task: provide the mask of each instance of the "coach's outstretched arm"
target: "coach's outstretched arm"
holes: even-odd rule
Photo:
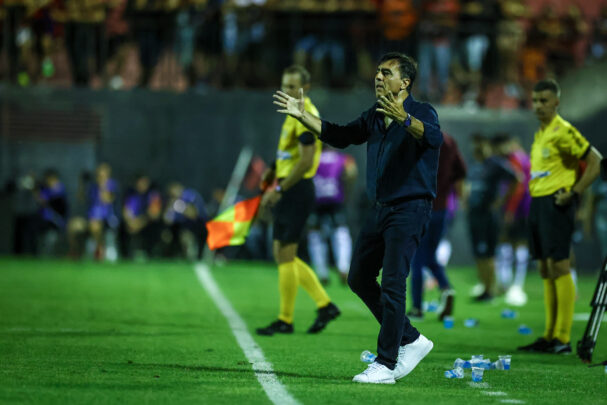
[[[323,142],[337,148],[344,148],[352,144],[358,145],[363,143],[367,140],[368,134],[364,131],[364,127],[361,117],[345,125],[337,125],[321,119],[305,110],[304,105],[305,101],[303,93],[303,89],[300,89],[300,97],[296,99],[281,91],[278,91],[273,95],[275,104],[281,108],[277,112],[289,115],[297,119],[313,133]]]
[[[320,135],[322,128],[322,122],[320,118],[310,113],[305,110],[305,101],[303,88],[300,88],[300,96],[298,100],[281,91],[277,91],[273,96],[275,100],[273,103],[281,108],[277,112],[289,115],[297,119],[313,133],[317,136]]]

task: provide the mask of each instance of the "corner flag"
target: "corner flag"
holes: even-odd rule
[[[244,245],[245,239],[248,234],[250,226],[256,214],[261,201],[261,195],[256,197],[246,200],[237,203],[206,223],[208,233],[207,242],[209,249],[214,250],[226,246]]]

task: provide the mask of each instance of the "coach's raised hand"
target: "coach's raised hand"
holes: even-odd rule
[[[383,113],[385,116],[390,118],[402,125],[406,118],[407,118],[407,114],[404,110],[403,105],[404,98],[406,98],[406,93],[403,89],[398,95],[398,99],[395,99],[394,95],[389,91],[386,92],[386,95],[383,95],[378,98],[378,103],[381,108],[377,108],[376,111]]]
[[[273,103],[281,108],[276,111],[283,114],[287,114],[298,120],[313,133],[316,135],[320,134],[322,127],[322,123],[319,117],[316,116],[305,110],[306,99],[304,93],[304,88],[299,88],[299,97],[295,98],[282,91],[277,91],[273,96],[274,100]]]
[[[305,101],[303,88],[300,88],[299,93],[299,98],[294,98],[283,92],[279,90],[273,95],[274,99],[275,99],[273,103],[281,108],[277,110],[277,112],[290,115],[295,118],[299,118],[303,117],[305,109]]]

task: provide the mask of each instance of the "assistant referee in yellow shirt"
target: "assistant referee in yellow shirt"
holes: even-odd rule
[[[308,329],[308,333],[317,333],[324,329],[329,322],[340,315],[340,311],[332,302],[313,271],[304,261],[297,257],[298,244],[307,221],[315,206],[315,192],[313,180],[320,162],[321,144],[320,140],[295,118],[287,115],[282,127],[277,153],[275,166],[264,174],[264,182],[268,184],[277,179],[278,185],[265,193],[262,199],[262,208],[271,206],[273,221],[273,253],[278,266],[280,305],[278,319],[267,326],[256,330],[257,334],[270,336],[276,333],[293,333],[293,317],[296,294],[300,284],[315,302],[318,309],[316,320]],[[294,64],[283,72],[281,87],[283,92],[298,98],[310,88],[310,75],[305,68]],[[309,98],[305,97],[305,109],[316,116],[320,114]]]
[[[570,337],[573,318],[575,295],[575,287],[570,271],[569,255],[574,225],[575,212],[579,202],[579,197],[596,178],[600,171],[601,154],[581,135],[579,131],[557,113],[560,97],[560,88],[555,80],[542,80],[534,86],[532,94],[533,109],[540,123],[540,127],[535,134],[531,150],[531,178],[529,186],[532,199],[528,221],[530,228],[530,251],[533,257],[539,260],[541,276],[544,284],[545,326],[544,335],[531,344],[519,347],[519,350],[563,354],[571,353]],[[580,159],[587,162],[587,167],[583,175],[577,180],[577,174]]]

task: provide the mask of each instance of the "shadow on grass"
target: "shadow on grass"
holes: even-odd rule
[[[107,330],[96,331],[78,330],[65,329],[61,330],[27,329],[14,329],[10,330],[0,331],[0,337],[4,336],[9,337],[33,337],[52,338],[59,337],[63,338],[70,337],[114,337],[141,336],[145,337],[170,336],[186,335],[191,333],[187,332],[141,332],[129,331]]]
[[[296,373],[276,370],[272,371],[268,371],[260,370],[254,371],[248,362],[239,362],[244,367],[238,368],[222,367],[202,365],[159,364],[157,363],[141,363],[129,362],[126,364],[130,367],[145,369],[163,369],[180,370],[188,372],[201,372],[224,373],[246,373],[248,374],[254,372],[258,374],[274,374],[279,377],[309,378],[311,379],[331,381],[351,381],[352,376],[339,376],[317,375],[300,373]],[[125,366],[124,362],[119,364],[114,363],[113,365]]]

